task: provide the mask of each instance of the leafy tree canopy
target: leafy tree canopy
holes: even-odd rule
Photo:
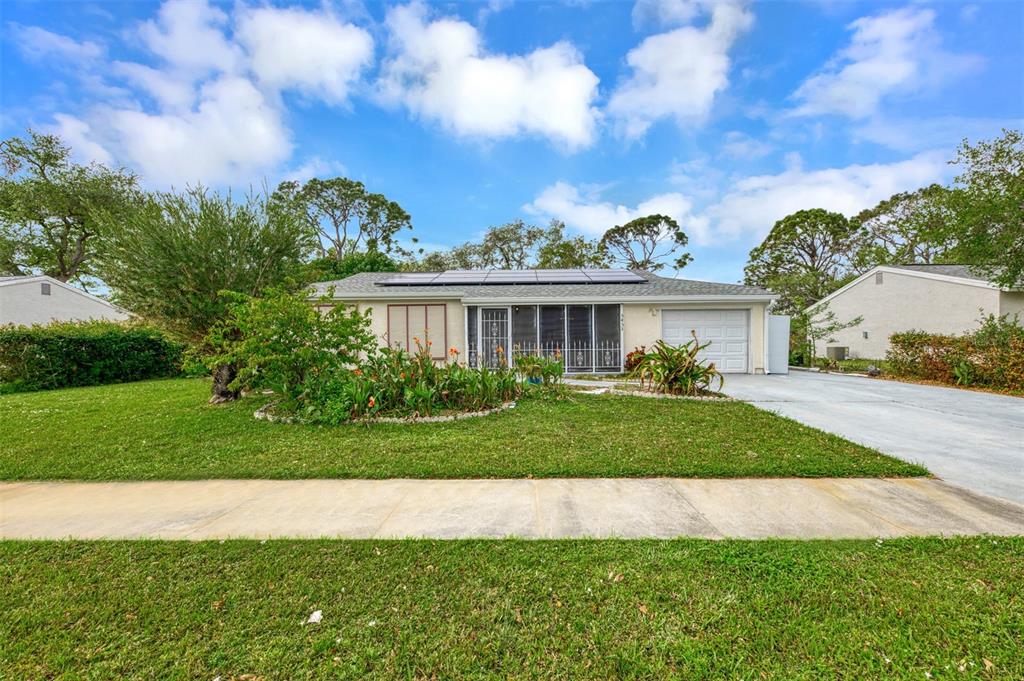
[[[960,262],[974,265],[995,283],[1012,288],[1024,286],[1024,137],[1020,130],[1003,130],[1002,137],[972,145],[964,139],[953,162],[961,171],[955,179],[956,192],[952,195],[953,219],[948,225],[948,238],[958,244],[955,253]]]
[[[332,257],[339,260],[357,251],[375,249],[385,254],[407,254],[398,243],[398,237],[403,230],[412,230],[411,217],[400,205],[381,194],[369,192],[361,182],[339,177],[328,179],[313,178],[303,184],[295,181],[282,182],[271,196],[273,201],[289,207],[298,213],[309,230],[319,237],[321,258]]]
[[[101,228],[115,229],[121,225],[128,211],[143,199],[134,176],[122,170],[111,170],[99,164],[79,165],[70,161],[70,150],[58,137],[29,131],[28,139],[13,137],[0,143],[0,158],[6,174],[0,180],[0,274],[21,275],[43,273],[65,282],[95,275],[95,263]]]
[[[407,268],[422,271],[440,271],[450,269],[508,269],[601,267],[609,261],[598,242],[579,237],[565,238],[565,223],[553,220],[547,229],[527,223],[522,220],[516,220],[503,225],[490,227],[480,242],[468,242],[445,251],[427,253],[407,264]]]
[[[364,252],[352,252],[339,259],[333,257],[319,258],[303,265],[303,271],[301,277],[302,283],[310,283],[340,280],[358,273],[367,272],[398,272],[399,264],[389,256],[374,249]]]
[[[765,287],[780,295],[779,310],[788,313],[799,311],[828,294],[843,284],[850,272],[850,255],[857,242],[857,230],[844,215],[820,209],[811,209],[797,212],[777,221],[763,242],[751,251],[744,278],[745,284]]]
[[[672,263],[675,269],[681,269],[693,260],[689,253],[677,253],[688,244],[688,237],[672,217],[656,214],[635,219],[623,225],[613,227],[604,234],[599,245],[616,261],[631,269],[654,271],[662,269],[665,265],[664,260],[675,257]]]
[[[537,252],[535,266],[539,269],[566,269],[607,267],[610,261],[607,251],[596,241],[579,236],[567,238],[565,234],[565,224],[560,221],[552,221]]]
[[[183,193],[164,193],[152,195],[111,238],[105,240],[99,272],[103,280],[111,287],[115,301],[158,324],[187,341],[200,341],[214,323],[225,316],[227,303],[221,292],[228,291],[254,296],[270,286],[279,286],[298,275],[302,261],[314,249],[313,239],[296,213],[258,195],[237,203],[230,195],[222,196],[201,187],[191,187]]]
[[[949,262],[956,244],[947,227],[956,218],[953,209],[954,191],[936,184],[915,191],[899,193],[862,212],[850,221],[859,230],[858,241],[852,261],[854,271],[861,273],[877,265],[894,264],[931,264]]]

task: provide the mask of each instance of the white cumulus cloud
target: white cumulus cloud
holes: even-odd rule
[[[236,36],[249,52],[252,70],[261,84],[278,90],[295,89],[309,96],[324,99],[333,103],[346,101],[350,89],[373,59],[373,39],[365,29],[344,22],[327,11],[308,11],[297,8],[279,9],[270,7],[242,10],[237,22]]]
[[[11,22],[8,26],[11,38],[23,56],[32,61],[40,61],[53,57],[78,62],[96,59],[102,56],[104,52],[103,47],[92,41],[77,41],[71,38],[34,26],[25,26]]]
[[[700,243],[706,233],[706,222],[692,214],[692,203],[680,193],[672,192],[654,195],[631,207],[602,200],[598,191],[588,190],[560,181],[542,190],[533,201],[522,208],[529,214],[561,220],[569,227],[594,236],[599,236],[612,227],[623,224],[639,217],[655,214],[666,215],[675,219],[694,240]]]
[[[903,161],[850,166],[815,170],[804,170],[795,156],[786,170],[779,174],[752,176],[733,182],[730,190],[716,203],[708,207],[704,214],[708,219],[715,239],[730,239],[751,235],[759,239],[766,235],[776,221],[798,210],[813,208],[822,208],[851,216],[901,191],[913,190],[948,178],[947,152],[924,152]]]
[[[803,82],[793,95],[799,103],[793,113],[797,115],[837,114],[857,119],[868,117],[877,111],[882,100],[891,95],[905,96],[936,87],[977,67],[981,63],[977,56],[953,54],[942,49],[940,36],[934,24],[935,12],[929,9],[908,7],[874,16],[860,18],[847,26],[853,33],[850,44],[835,55],[823,69]]]
[[[419,117],[437,122],[460,136],[484,139],[506,138],[524,134],[544,136],[571,150],[587,147],[594,141],[598,112],[592,103],[597,95],[598,78],[583,62],[581,55],[571,43],[561,42],[521,55],[491,54],[485,50],[478,30],[468,23],[451,17],[431,19],[424,5],[415,3],[390,9],[386,19],[389,34],[389,55],[382,67],[379,89],[382,102],[403,105]]]
[[[287,167],[292,151],[291,132],[286,123],[281,90],[294,90],[332,104],[343,104],[362,73],[373,61],[373,41],[368,31],[341,20],[329,10],[282,9],[236,5],[231,15],[204,0],[167,0],[152,19],[141,22],[128,40],[148,52],[150,64],[116,60],[109,65],[109,77],[132,86],[129,94],[116,100],[102,100],[76,114],[57,113],[52,128],[95,159],[125,164],[139,171],[146,184],[161,187],[199,182],[216,185],[257,183],[268,175],[320,172],[341,166],[321,159],[310,160],[290,172]]]
[[[731,63],[729,52],[740,35],[752,26],[753,15],[742,2],[727,0],[720,2],[641,2],[634,11],[634,20],[646,20],[652,16],[659,23],[688,22],[705,12],[711,15],[704,27],[688,25],[648,37],[626,55],[626,60],[631,70],[630,75],[616,87],[608,104],[608,112],[626,137],[632,139],[642,137],[653,123],[663,118],[672,118],[681,126],[699,124],[708,117],[716,96],[728,86]]]
[[[160,7],[156,19],[143,22],[138,31],[138,37],[151,52],[160,57],[173,67],[187,72],[202,73],[211,71],[234,72],[241,64],[244,56],[238,46],[228,40],[223,30],[228,23],[229,17],[225,12],[203,0],[167,0]]]
[[[233,76],[224,76],[206,83],[200,88],[197,107],[188,111],[171,113],[148,113],[142,110],[97,108],[89,117],[88,124],[95,139],[119,159],[128,159],[141,173],[147,183],[161,186],[194,182],[225,184],[255,180],[258,173],[286,160],[291,152],[290,136],[279,112],[249,80]]]

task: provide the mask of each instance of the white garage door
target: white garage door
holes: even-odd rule
[[[719,371],[726,373],[745,373],[748,369],[748,314],[746,310],[663,310],[662,337],[668,344],[679,345],[692,339],[691,330],[695,331],[701,344],[710,342],[709,346],[703,350],[700,356],[702,360],[714,362]]]

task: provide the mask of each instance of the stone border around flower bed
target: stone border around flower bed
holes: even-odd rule
[[[380,417],[359,419],[350,421],[349,423],[370,425],[377,424],[410,424],[447,422],[466,419],[483,417],[516,407],[516,401],[510,401],[491,409],[469,412],[460,412],[435,416]],[[307,421],[293,417],[284,417],[273,414],[271,410],[277,403],[271,402],[254,411],[254,417],[258,420],[264,420],[272,423],[297,424],[309,423]]]
[[[596,395],[605,394],[620,396],[628,396],[658,399],[689,400],[692,401],[733,401],[733,398],[723,394],[708,396],[692,396],[650,392],[645,390],[624,390],[612,387],[602,387],[587,391],[580,391],[586,394],[592,394]]]

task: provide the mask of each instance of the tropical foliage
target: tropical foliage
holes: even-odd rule
[[[380,416],[432,416],[442,413],[477,411],[496,407],[522,396],[527,388],[519,381],[515,371],[508,368],[471,368],[460,362],[456,348],[449,348],[449,361],[440,364],[432,358],[431,341],[422,343],[416,340],[416,351],[409,353],[399,349],[382,348],[370,355],[359,367],[339,377],[332,387],[332,393],[320,407],[320,411],[309,414],[316,419],[330,423],[339,423],[360,418]]]
[[[561,378],[561,363],[556,359],[517,360],[514,368],[472,368],[461,362],[457,348],[448,349],[446,362],[436,361],[430,340],[414,339],[415,352],[379,346],[369,330],[369,317],[355,309],[333,305],[328,298],[310,303],[305,292],[270,290],[260,297],[224,294],[230,300],[228,316],[213,328],[204,341],[206,363],[214,372],[226,365],[237,367],[237,374],[228,387],[235,392],[272,391],[275,413],[311,422],[338,423],[375,416],[432,416],[440,413],[474,411],[492,408],[525,395],[532,377],[539,379],[540,389],[553,387]]]
[[[281,402],[282,409],[292,412],[305,410],[323,402],[337,380],[357,365],[361,356],[375,348],[375,341],[369,330],[369,318],[352,308],[340,305],[321,309],[308,301],[305,292],[292,293],[280,290],[269,290],[261,298],[228,293],[222,294],[231,302],[227,316],[210,331],[204,345],[210,352],[204,359],[212,371],[229,364],[237,367],[237,374],[228,387],[234,391],[272,390]]]
[[[556,351],[555,356],[547,357],[529,353],[518,353],[513,349],[513,362],[516,372],[524,379],[533,384],[552,385],[560,381],[564,373],[564,369],[560,353]]]
[[[642,387],[652,391],[678,395],[695,396],[720,391],[724,384],[724,378],[713,362],[706,362],[698,358],[698,354],[711,343],[700,344],[694,333],[693,339],[679,346],[672,346],[661,340],[656,341],[651,350],[643,354],[630,374],[632,378],[639,379]]]

